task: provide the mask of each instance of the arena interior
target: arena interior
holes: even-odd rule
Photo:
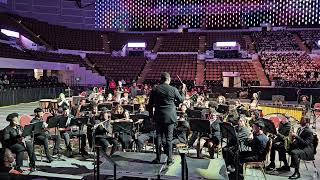
[[[318,142],[320,114],[320,0],[75,0],[0,0],[0,179],[98,179],[228,179],[232,180],[245,179],[251,180],[262,179],[274,180],[291,179],[319,179],[320,162]]]

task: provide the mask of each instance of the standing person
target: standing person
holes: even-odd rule
[[[135,98],[138,94],[139,87],[138,89],[137,84],[134,80],[133,83],[131,87],[129,89],[130,93],[130,97],[133,98]]]
[[[187,85],[183,84],[182,91],[182,95],[180,95],[178,90],[174,87],[170,86],[171,78],[169,73],[165,72],[161,74],[161,84],[156,87],[156,88],[152,90],[148,106],[148,110],[151,118],[152,118],[156,125],[156,154],[157,156],[153,163],[160,163],[161,149],[161,142],[165,137],[165,144],[164,149],[165,153],[168,157],[167,161],[167,165],[171,165],[173,161],[172,156],[172,145],[173,131],[177,120],[177,116],[175,102],[179,103],[183,102],[186,91],[186,86]],[[154,114],[153,112],[153,108],[155,108]]]

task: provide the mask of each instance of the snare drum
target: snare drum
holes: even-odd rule
[[[50,106],[51,99],[42,99],[39,101],[39,105],[44,111],[45,109],[45,111],[49,109],[49,104]]]

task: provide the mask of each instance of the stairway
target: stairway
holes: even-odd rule
[[[143,84],[144,81],[147,74],[151,69],[151,68],[153,61],[147,60],[145,65],[141,73],[140,74],[140,75],[137,81],[137,84]]]
[[[253,42],[253,41],[250,35],[243,35],[243,39],[244,39],[246,45],[245,50],[246,48],[250,55],[251,54],[252,54],[256,52],[255,49]]]
[[[152,51],[153,53],[157,53],[159,50],[162,43],[163,37],[157,37],[157,40],[155,45]]]
[[[259,81],[260,82],[260,86],[270,86],[270,83],[266,75],[259,59],[259,57],[257,54],[253,56],[252,61],[254,67]]]
[[[106,34],[102,34],[101,36],[103,44],[103,48],[105,53],[111,53],[110,44],[108,37]]]
[[[199,36],[199,48],[198,46],[199,53],[204,53],[206,50],[206,36]]]
[[[204,79],[205,81],[204,77],[205,61],[206,60],[197,60],[197,64],[196,75],[195,84],[198,85],[203,85],[204,83]]]
[[[298,35],[294,33],[293,35],[293,39],[298,45],[300,49],[308,53],[310,53],[310,49],[304,44],[302,40]]]

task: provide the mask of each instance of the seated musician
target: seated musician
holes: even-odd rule
[[[124,111],[123,107],[119,104],[114,108],[114,110],[112,114],[123,114],[124,112]]]
[[[149,96],[150,92],[150,90],[148,84],[144,84],[144,86],[142,90],[141,89],[141,94],[144,95]]]
[[[218,96],[217,101],[218,105],[225,105],[226,104],[226,100],[224,96]]]
[[[66,99],[64,94],[62,93],[59,94],[58,103],[58,107],[67,108],[71,107],[70,106],[70,105],[67,99]]]
[[[59,129],[60,133],[64,140],[67,148],[67,157],[73,157],[72,150],[70,142],[70,138],[75,137],[79,137],[81,141],[80,140],[81,147],[80,152],[82,156],[84,156],[88,155],[87,151],[85,150],[86,144],[86,134],[77,126],[70,126],[71,119],[75,117],[71,115],[69,109],[65,109],[59,108],[57,113],[64,117],[67,117],[68,119],[66,123],[65,128],[61,128]]]
[[[203,96],[198,96],[196,101],[194,105],[194,107],[204,107],[204,103],[205,99]]]
[[[123,149],[128,149],[132,141],[132,134],[131,134],[127,132],[122,132],[118,134],[118,139],[121,144]],[[130,115],[129,111],[125,110],[123,113],[123,117],[125,118],[114,120],[114,123],[121,122],[134,122],[132,121],[134,120],[130,119]]]
[[[203,146],[204,146],[208,147],[211,160],[212,159],[214,159],[214,155],[215,147],[218,146],[221,138],[220,128],[220,124],[221,122],[216,111],[216,107],[214,103],[210,101],[209,106],[209,113],[207,114],[205,119],[210,121],[211,133],[212,134],[202,135],[202,137],[200,140],[200,149],[199,151],[201,152]]]
[[[258,93],[253,93],[250,105],[250,109],[257,109],[258,107],[258,100],[259,96]]]
[[[249,121],[249,126],[252,127],[254,123],[258,122],[259,120],[259,112],[257,111],[250,111],[250,115],[251,119]]]
[[[175,129],[174,128],[172,144],[175,145],[181,143],[186,144],[188,140],[187,139],[187,134],[190,127],[187,116],[186,109],[187,111],[187,106],[186,104],[182,104],[180,108],[181,112],[182,112],[178,118]]]
[[[22,129],[20,125],[19,124],[18,114],[16,113],[12,113],[7,116],[6,120],[10,123],[5,129],[4,127],[4,147],[10,149],[11,151],[12,152],[16,154],[16,165],[15,170],[22,172],[21,167],[23,164],[23,157],[24,151],[27,151],[29,156],[30,164],[29,162],[30,171],[35,171],[35,166],[36,156],[33,147],[32,143],[29,141],[25,141],[21,135],[22,135]]]
[[[223,157],[225,161],[227,168],[229,172],[233,172],[235,168],[236,163],[237,164],[235,159],[235,155],[237,152],[238,151],[244,151],[245,149],[243,142],[246,142],[249,136],[250,131],[249,130],[246,125],[246,120],[244,117],[240,117],[238,124],[236,127],[236,132],[238,137],[231,137],[228,144],[222,149]],[[239,146],[240,144],[240,148],[239,150]]]
[[[149,116],[149,112],[147,110],[146,112],[145,105],[144,104],[140,104],[138,112],[135,114],[142,114],[148,116]]]
[[[116,151],[118,147],[117,146],[118,144],[115,138],[113,138],[112,133],[112,124],[111,115],[109,112],[105,111],[104,111],[100,113],[100,118],[95,120],[94,125],[95,123],[93,130],[94,128],[95,142],[96,144],[101,146],[103,151],[107,153],[107,149],[111,144],[112,146],[111,154],[112,154]]]
[[[314,149],[313,145],[314,141],[314,137],[312,129],[309,127],[310,123],[310,119],[308,118],[303,117],[300,122],[301,127],[297,130],[297,133],[291,133],[291,137],[293,138],[293,142],[291,144],[289,149],[289,153],[291,156],[291,167],[295,169],[294,174],[289,177],[289,179],[296,179],[300,178],[299,166],[300,164],[300,159],[307,160],[314,160]]]
[[[95,120],[98,120],[100,118],[98,112],[98,108],[97,104],[93,103],[92,105],[92,109],[90,114],[89,115],[89,120],[87,124],[87,136],[89,147],[92,148],[93,134],[93,129],[92,129],[95,124]]]
[[[246,162],[259,161],[261,161],[264,155],[266,146],[268,141],[268,137],[265,135],[263,131],[264,125],[263,123],[258,121],[259,122],[255,122],[252,127],[253,131],[254,132],[250,134],[247,142],[244,144],[250,147],[251,147],[251,151],[241,151],[239,154],[239,158],[240,164],[242,164]]]
[[[47,128],[48,124],[45,122],[43,122],[43,132],[39,133],[40,134],[35,134],[35,140],[36,144],[39,144],[44,146],[44,150],[46,155],[46,157],[49,163],[53,161],[53,160],[50,154],[49,153],[48,140],[54,140],[55,144],[53,152],[53,155],[57,154],[60,147],[60,136],[58,135],[50,135],[48,131],[44,130]],[[41,108],[37,108],[34,110],[35,116],[31,121],[31,123],[35,123],[43,121],[43,111]]]
[[[188,108],[192,107],[191,106],[191,101],[190,97],[188,93],[186,93],[185,100],[183,101],[183,105],[184,103],[187,107]]]
[[[276,169],[279,171],[290,171],[290,166],[289,168],[288,163],[286,157],[286,149],[285,144],[286,138],[288,138],[291,127],[290,121],[286,118],[282,118],[278,128],[276,136],[273,140],[270,155],[270,163],[266,168],[266,170],[271,170],[275,168],[275,151],[278,151],[279,156],[279,160],[284,162],[284,166]]]
[[[139,130],[140,130],[139,134],[136,141],[137,145],[137,148],[138,152],[142,152],[141,151],[145,142],[151,139],[154,139],[155,137],[155,130],[150,119],[151,118],[146,118],[148,119],[144,119],[144,122],[143,120],[142,125]],[[149,112],[145,110],[145,105],[140,103],[139,110],[136,114],[142,114],[148,116],[149,116]],[[154,140],[153,141],[154,143]]]
[[[112,103],[114,101],[113,96],[110,92],[107,96],[106,101],[108,103]]]
[[[125,91],[122,98],[120,100],[120,104],[124,105],[125,100],[128,104],[130,99],[129,97],[129,93],[126,91]]]

